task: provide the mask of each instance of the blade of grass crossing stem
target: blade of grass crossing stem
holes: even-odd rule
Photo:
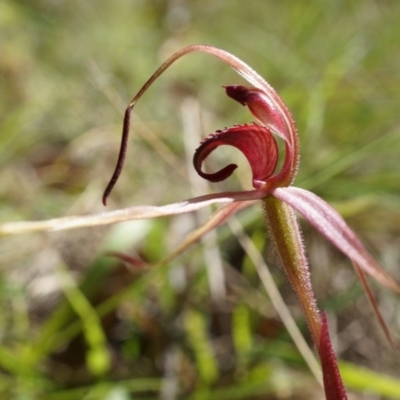
[[[310,348],[303,337],[283,299],[262,256],[249,237],[245,233],[239,221],[235,218],[231,218],[228,222],[229,226],[238,239],[240,244],[254,264],[264,287],[269,296],[274,307],[297,347],[318,382],[322,385],[322,377],[319,364]]]

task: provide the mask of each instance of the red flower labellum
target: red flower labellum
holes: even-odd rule
[[[227,95],[244,106],[247,106],[253,115],[262,124],[285,141],[286,153],[284,163],[280,172],[274,176],[269,186],[285,186],[290,184],[293,180],[297,172],[297,167],[299,155],[299,148],[297,132],[292,118],[289,112],[278,96],[273,97],[273,92],[268,95],[264,90],[254,87],[247,87],[240,85],[231,85],[229,86],[224,86]]]
[[[193,160],[194,166],[198,174],[202,177],[212,182],[218,182],[224,180],[230,176],[237,167],[237,164],[230,164],[219,171],[214,173],[206,173],[201,170],[202,163],[213,150],[222,145],[230,145],[240,150],[248,160],[252,170],[253,178],[253,187],[258,189],[264,186],[275,170],[278,159],[278,150],[276,141],[271,132],[268,128],[254,124],[249,125],[239,125],[227,128],[222,131],[217,131],[204,140],[195,152]]]

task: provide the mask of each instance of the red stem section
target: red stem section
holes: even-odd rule
[[[324,387],[326,396],[326,400],[346,400],[348,399],[338,366],[336,356],[333,349],[329,335],[326,313],[322,311],[322,329],[320,342],[318,348],[323,374]]]

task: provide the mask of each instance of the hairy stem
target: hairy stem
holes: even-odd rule
[[[312,288],[307,260],[304,252],[299,225],[295,215],[292,209],[284,203],[269,195],[263,202],[265,214],[265,219],[278,257],[287,276],[295,291],[304,313],[315,344],[318,347],[320,341],[321,329],[321,317],[317,307]]]

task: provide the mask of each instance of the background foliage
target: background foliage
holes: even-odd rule
[[[42,219],[71,214],[101,212],[101,194],[111,174],[118,151],[122,114],[128,101],[160,63],[175,50],[192,43],[207,43],[226,49],[250,64],[278,90],[296,119],[301,140],[302,158],[297,186],[311,189],[336,206],[391,273],[399,278],[400,198],[400,116],[400,59],[398,55],[400,3],[396,1],[352,0],[273,1],[93,0],[0,1],[0,192],[2,221]],[[1,238],[0,247],[0,398],[61,400],[72,399],[303,399],[322,398],[321,390],[280,322],[252,264],[228,228],[218,229],[218,234],[169,265],[148,271],[133,269],[107,255],[107,251],[123,251],[154,262],[173,249],[207,215],[196,215],[69,232]],[[250,121],[248,112],[224,96],[221,85],[241,82],[239,78],[225,66],[204,55],[192,55],[176,64],[146,95],[136,109],[126,169],[109,202],[109,209],[138,204],[162,204],[209,191],[250,186],[249,174],[245,161],[229,182],[208,187],[191,174],[190,158],[201,137],[225,126]],[[390,348],[380,331],[350,265],[307,226],[303,226],[319,305],[327,311],[344,379],[356,399],[400,398],[399,355]],[[248,234],[265,255],[276,283],[307,339],[308,334],[293,295],[266,242],[260,210],[254,207],[240,216]],[[376,286],[377,301],[397,341],[400,329],[399,298]],[[223,148],[213,160],[216,165],[239,155]],[[214,272],[223,270],[224,280]]]

